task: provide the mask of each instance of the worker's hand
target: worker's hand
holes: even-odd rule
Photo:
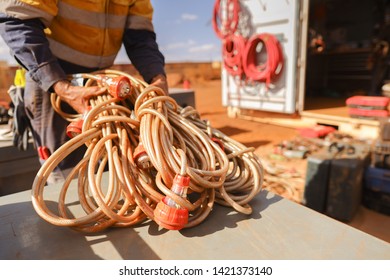
[[[151,85],[156,86],[160,88],[164,91],[165,95],[169,95],[168,85],[167,80],[165,75],[159,74],[153,78],[151,82]]]
[[[88,109],[88,101],[91,97],[96,96],[102,94],[106,92],[106,88],[102,88],[97,86],[85,87],[77,86],[73,86],[68,80],[62,80],[57,82],[52,86],[55,92],[63,101],[68,103],[72,107],[79,113],[84,114]]]

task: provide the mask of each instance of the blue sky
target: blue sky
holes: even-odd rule
[[[183,62],[194,61],[209,62],[221,59],[221,45],[220,40],[215,34],[212,25],[212,19],[214,0],[208,0],[186,1],[180,0],[151,0],[155,11],[153,20],[155,27],[155,31],[157,35],[157,41],[161,50],[165,56],[167,62]],[[14,65],[14,59],[10,57],[8,49],[0,37],[0,60],[5,60]],[[122,49],[116,60],[117,63],[128,63],[129,61],[124,51]]]

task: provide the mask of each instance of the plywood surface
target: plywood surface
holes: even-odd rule
[[[231,208],[216,206],[206,220],[198,226],[180,231],[168,231],[160,228],[152,221],[148,221],[141,225],[130,228],[112,228],[100,233],[88,235],[47,223],[37,215],[32,206],[29,190],[7,196],[0,197],[0,259],[390,259],[390,245],[385,242],[298,204],[266,191],[261,192],[252,202],[253,214],[249,216],[237,213]],[[45,197],[50,208],[56,206],[59,187],[52,186],[45,191]],[[76,216],[80,214],[81,209],[77,207],[76,192],[71,192],[68,201],[72,214]]]

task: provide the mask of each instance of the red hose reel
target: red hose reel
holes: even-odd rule
[[[246,43],[242,36],[234,34],[225,38],[223,44],[223,59],[225,68],[229,74],[243,78],[245,73],[245,79],[251,81],[265,82],[268,87],[271,82],[275,81],[281,72],[283,65],[283,54],[281,46],[276,37],[268,33],[263,33],[252,36]],[[258,46],[261,44],[268,58],[263,62],[259,62],[259,56],[263,51],[258,52]]]
[[[239,0],[227,0],[221,5],[222,0],[217,0],[214,5],[213,16],[213,20],[212,22],[214,30],[218,37],[222,39],[230,35],[234,34],[237,28],[238,24],[240,8]]]
[[[283,52],[280,43],[274,35],[267,33],[263,33],[261,34],[255,35],[250,38],[246,45],[245,50],[243,53],[243,66],[245,74],[248,80],[252,81],[256,81],[265,82],[267,86],[279,76],[283,67]],[[263,63],[259,63],[258,59],[258,55],[261,53],[257,51],[257,47],[261,44],[264,46],[267,54],[267,60]]]
[[[256,34],[247,40],[242,36],[237,33],[240,9],[240,4],[238,0],[224,0],[224,4],[222,0],[217,0],[214,5],[213,24],[214,30],[218,37],[222,39],[223,43],[222,48],[224,67],[230,75],[249,81],[265,82],[268,90],[270,84],[278,78],[283,68],[284,61],[282,48],[280,43],[274,35],[267,33]],[[260,59],[266,52],[266,61],[260,61]],[[260,45],[262,47],[261,51],[258,51]]]
[[[245,40],[242,36],[233,34],[235,35],[230,35],[225,38],[223,42],[223,49],[222,49],[224,65],[225,69],[232,75],[241,77],[244,73],[244,69],[242,63],[242,54],[245,49]]]

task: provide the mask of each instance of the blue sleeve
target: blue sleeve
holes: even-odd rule
[[[43,90],[48,91],[51,86],[58,80],[66,79],[66,75],[55,57],[50,50],[48,41],[43,30],[44,30],[44,26],[39,19],[22,20],[8,16],[0,12],[0,34],[10,49],[11,53],[21,66],[28,70],[28,73],[35,82],[38,83]]]
[[[156,33],[146,30],[125,29],[123,42],[128,56],[132,63],[138,71],[142,76],[146,82],[150,83],[150,82],[156,75],[161,74],[165,75],[165,60],[163,54],[159,51],[158,46],[156,40]]]

